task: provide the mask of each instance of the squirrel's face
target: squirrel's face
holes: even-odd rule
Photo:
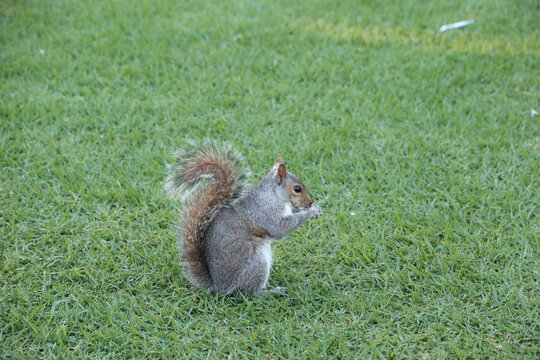
[[[301,180],[292,173],[288,172],[282,158],[278,158],[274,166],[275,173],[274,178],[275,184],[281,188],[288,198],[291,204],[293,212],[306,208],[309,208],[313,203],[311,195]]]

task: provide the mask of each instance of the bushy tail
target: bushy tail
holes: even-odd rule
[[[180,227],[181,255],[184,269],[192,282],[199,287],[207,289],[211,288],[212,282],[202,247],[202,240],[206,228],[217,208],[229,203],[243,192],[248,172],[242,166],[242,157],[231,149],[230,145],[219,146],[214,142],[207,140],[199,144],[192,142],[182,151],[178,153],[176,163],[169,165],[169,173],[165,185],[165,190],[171,198],[179,198],[185,202]]]

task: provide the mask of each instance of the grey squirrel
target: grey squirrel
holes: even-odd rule
[[[270,241],[283,238],[305,221],[320,216],[321,208],[314,203],[310,194],[300,179],[287,170],[282,158],[278,158],[270,171],[258,184],[248,189],[246,183],[249,174],[242,165],[242,157],[227,144],[219,146],[214,142],[207,140],[199,144],[192,143],[177,155],[177,162],[169,166],[169,172],[165,185],[165,190],[171,198],[183,199],[185,203],[180,223],[181,256],[184,270],[189,280],[197,286],[215,293],[220,292],[227,294],[239,292],[249,295],[265,294],[272,260]],[[282,288],[277,288],[274,292],[282,292]]]

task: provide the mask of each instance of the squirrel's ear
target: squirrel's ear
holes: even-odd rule
[[[277,170],[277,169],[279,165],[284,163],[283,159],[280,156],[275,162],[273,167],[272,170]]]
[[[278,165],[277,172],[275,178],[276,184],[280,187],[283,183],[287,173],[286,172],[286,168],[285,164],[281,163]]]

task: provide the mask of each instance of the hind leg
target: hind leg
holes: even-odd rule
[[[228,289],[228,293],[239,291],[247,295],[254,295],[260,292],[267,284],[269,276],[272,259],[270,244],[269,242],[263,242],[257,249],[248,263],[244,266],[232,287]]]

